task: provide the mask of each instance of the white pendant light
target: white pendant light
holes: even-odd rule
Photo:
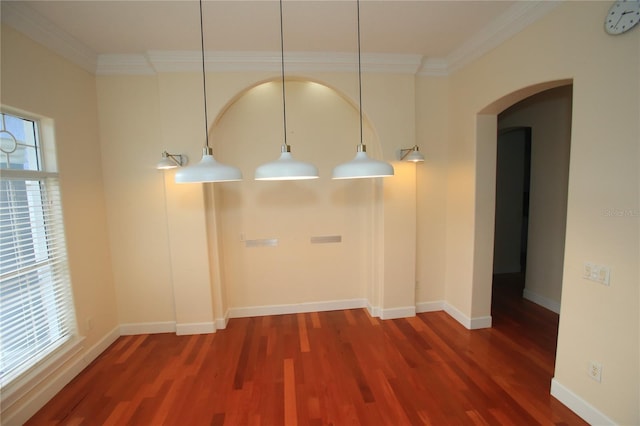
[[[262,165],[257,168],[255,172],[255,180],[270,180],[274,181],[281,180],[298,180],[315,179],[319,177],[318,169],[312,164],[295,160],[291,153],[291,148],[287,143],[286,103],[284,64],[284,49],[282,0],[280,0],[280,27],[281,49],[281,65],[282,87],[283,115],[284,141],[279,159]]]
[[[175,183],[195,183],[222,182],[237,181],[242,179],[242,173],[238,168],[217,162],[211,153],[212,149],[206,146],[203,150],[202,159],[196,164],[182,168],[175,173]]]
[[[366,147],[363,143],[357,146],[357,152],[355,158],[348,162],[336,166],[333,170],[333,179],[346,179],[367,178],[394,176],[394,169],[389,163],[382,161],[371,159],[366,153]]]
[[[208,121],[206,91],[206,81],[204,48],[202,0],[199,1],[200,9],[201,54],[202,60],[203,94],[204,98],[204,107],[205,131],[206,141],[201,161],[196,164],[182,168],[175,173],[175,183],[195,183],[218,182],[237,181],[242,179],[242,173],[238,168],[220,163],[216,161],[212,154],[212,150],[209,146],[208,131]]]
[[[355,158],[348,162],[336,166],[333,170],[332,179],[339,179],[371,178],[393,176],[394,172],[393,166],[386,162],[369,158],[366,152],[366,147],[363,141],[363,124],[362,101],[362,78],[361,63],[360,28],[360,11],[359,0],[357,0],[357,8],[358,62],[359,103],[360,139],[360,143],[357,147],[357,152]]]
[[[255,172],[255,180],[299,180],[314,179],[318,178],[318,170],[313,164],[294,160],[290,152],[290,146],[285,144],[281,146],[281,155],[278,160],[264,164],[258,167]]]

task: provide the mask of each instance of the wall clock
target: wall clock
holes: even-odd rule
[[[640,0],[618,0],[609,9],[605,22],[605,29],[607,33],[614,35],[621,34],[631,29],[640,22]]]

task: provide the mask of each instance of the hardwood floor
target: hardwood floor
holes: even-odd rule
[[[582,425],[583,421],[548,394],[553,368],[558,319],[556,315],[519,298],[496,294],[493,329],[468,331],[443,312],[420,314],[413,318],[379,321],[362,309],[238,319],[232,319],[226,329],[210,335],[179,336],[164,334],[121,337],[93,363],[29,421],[28,425],[357,425],[522,425],[537,424]]]

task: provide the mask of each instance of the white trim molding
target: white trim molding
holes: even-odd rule
[[[446,301],[434,301],[432,302],[420,302],[416,304],[416,313],[423,313],[430,312],[443,311]]]
[[[560,314],[560,302],[559,302],[538,294],[525,288],[523,292],[523,298],[528,300],[541,306],[557,314]]]
[[[557,7],[562,2],[558,1],[518,1],[504,13],[469,39],[448,55],[445,59],[448,66],[447,73],[452,73],[492,50],[529,26]]]
[[[98,55],[93,50],[83,43],[75,38],[35,11],[27,2],[15,1],[3,2],[2,7],[2,22],[26,35],[30,38],[85,70],[91,73],[95,73],[98,61]]]
[[[613,426],[617,424],[614,421],[608,417],[603,413],[580,397],[565,386],[560,383],[556,378],[552,378],[550,394],[566,406],[591,425],[608,426]]]
[[[485,328],[490,328],[492,324],[492,316],[487,316],[471,318],[467,316],[459,310],[453,306],[446,302],[444,306],[444,311],[453,318],[461,324],[466,328],[470,330],[480,329]]]
[[[369,313],[370,316],[379,318],[381,314],[381,309],[378,307],[376,307],[372,306],[367,300],[367,304],[366,308]]]
[[[89,72],[100,75],[124,74],[137,75],[150,75],[160,72],[191,72],[201,70],[201,53],[197,51],[151,51],[134,54],[98,54],[85,44],[57,26],[24,2],[5,2],[2,9],[2,21]],[[362,66],[364,72],[400,73],[427,76],[445,76],[463,67],[501,44],[557,7],[560,1],[518,1],[506,11],[444,58],[424,57],[420,54],[363,53]],[[261,71],[276,72],[280,70],[280,52],[237,51],[233,52],[206,52],[207,69],[216,72]],[[355,53],[328,52],[287,52],[285,58],[289,72],[357,72],[357,57]]]
[[[176,332],[176,324],[173,320],[168,322],[159,322],[137,323],[131,323],[121,324],[119,328],[120,334],[122,336],[131,335],[150,334],[169,333]]]
[[[197,72],[202,70],[202,54],[198,51],[150,51],[143,54],[113,55],[105,54],[99,56],[96,73],[100,75],[121,74],[148,75],[158,73]],[[210,51],[205,53],[205,65],[208,72],[279,72],[281,65],[280,52],[239,51],[235,52]],[[357,72],[358,63],[356,54],[332,52],[291,52],[284,54],[288,72]],[[362,68],[364,72],[374,72],[409,74],[414,75],[421,65],[422,57],[416,54],[382,54],[371,53],[362,55]]]
[[[33,394],[14,412],[9,414],[8,416],[4,415],[5,410],[16,401],[2,401],[2,420],[3,424],[12,425],[16,425],[23,424],[39,410],[59,392],[114,342],[119,338],[119,327],[115,327],[100,340],[85,352],[83,356],[75,358],[71,363],[62,364],[57,370],[49,372],[53,379],[48,383]],[[82,347],[78,349],[81,351]]]
[[[131,54],[100,54],[97,59],[97,64],[95,72],[98,75],[116,75],[120,74],[125,75],[153,75],[156,73],[154,68],[147,55]]]
[[[227,312],[224,317],[215,319],[213,322],[191,323],[186,323],[178,324],[174,321],[162,322],[134,323],[120,324],[120,335],[124,336],[129,335],[151,334],[168,333],[176,333],[177,335],[204,334],[213,333],[217,330],[226,328],[229,318],[229,313]]]
[[[176,324],[176,335],[183,335],[206,334],[216,333],[216,327],[214,322],[204,322],[200,323],[181,323]]]
[[[383,320],[404,318],[413,317],[416,315],[416,306],[405,306],[407,307],[402,307],[381,309],[379,317]]]
[[[221,330],[226,329],[227,326],[229,321],[229,310],[227,310],[224,315],[224,316],[215,320],[215,326],[217,330]]]
[[[259,306],[231,308],[228,312],[228,318],[239,318],[260,316],[318,312],[338,310],[363,308],[368,307],[366,299],[346,299],[344,300],[317,302],[311,302],[295,304]]]

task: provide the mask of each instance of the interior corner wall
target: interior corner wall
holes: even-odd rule
[[[384,279],[382,289],[381,318],[385,319],[412,316],[416,314],[416,168],[420,166],[414,163],[396,161],[394,165],[395,176],[383,179],[383,204],[384,246],[390,248],[395,247],[402,248],[395,250],[385,250],[384,261]]]
[[[156,143],[162,141],[163,135],[157,76],[124,76],[97,76],[97,87],[105,193],[111,245],[111,254],[117,299],[118,322],[129,327],[138,324],[154,323],[159,324],[175,322],[172,288],[172,275],[166,204],[164,175],[154,167],[164,149],[170,151],[174,147]]]
[[[638,261],[640,248],[638,221],[640,180],[638,176],[640,96],[640,32],[634,30],[616,38],[605,33],[601,25],[610,4],[602,2],[564,2],[551,12],[487,54],[450,76],[449,152],[447,218],[446,294],[448,302],[471,317],[489,312],[491,284],[477,269],[476,256],[493,250],[492,236],[476,233],[476,227],[493,219],[493,210],[486,201],[496,191],[491,181],[476,179],[477,160],[495,155],[495,145],[480,139],[476,121],[479,116],[495,114],[530,95],[529,88],[555,81],[573,80],[573,103],[566,235],[563,268],[563,286],[553,394],[594,423],[638,424],[640,420],[638,408],[640,372]],[[581,278],[585,261],[611,266],[611,285],[607,287]],[[591,359],[603,365],[603,382],[593,381],[586,372]]]
[[[447,216],[447,145],[448,137],[448,77],[417,76],[416,81],[416,142],[425,158],[424,163],[416,164],[416,220],[417,224],[416,273],[416,303],[420,310],[442,310],[442,304],[445,299],[446,231],[445,225]]]
[[[53,120],[70,274],[79,334],[84,337],[82,348],[60,371],[56,371],[10,407],[3,407],[2,420],[20,423],[34,413],[51,396],[113,341],[118,335],[118,323],[115,292],[110,257],[100,147],[100,140],[95,83],[95,76],[68,62],[12,29],[2,24],[1,45],[1,101],[3,106],[20,110],[26,113],[48,118]]]
[[[572,86],[563,86],[542,92],[524,100],[500,114],[498,121],[499,128],[503,129],[511,127],[524,126],[532,128],[528,246],[526,275],[524,292],[526,297],[559,313],[561,298],[566,216],[571,128]]]

